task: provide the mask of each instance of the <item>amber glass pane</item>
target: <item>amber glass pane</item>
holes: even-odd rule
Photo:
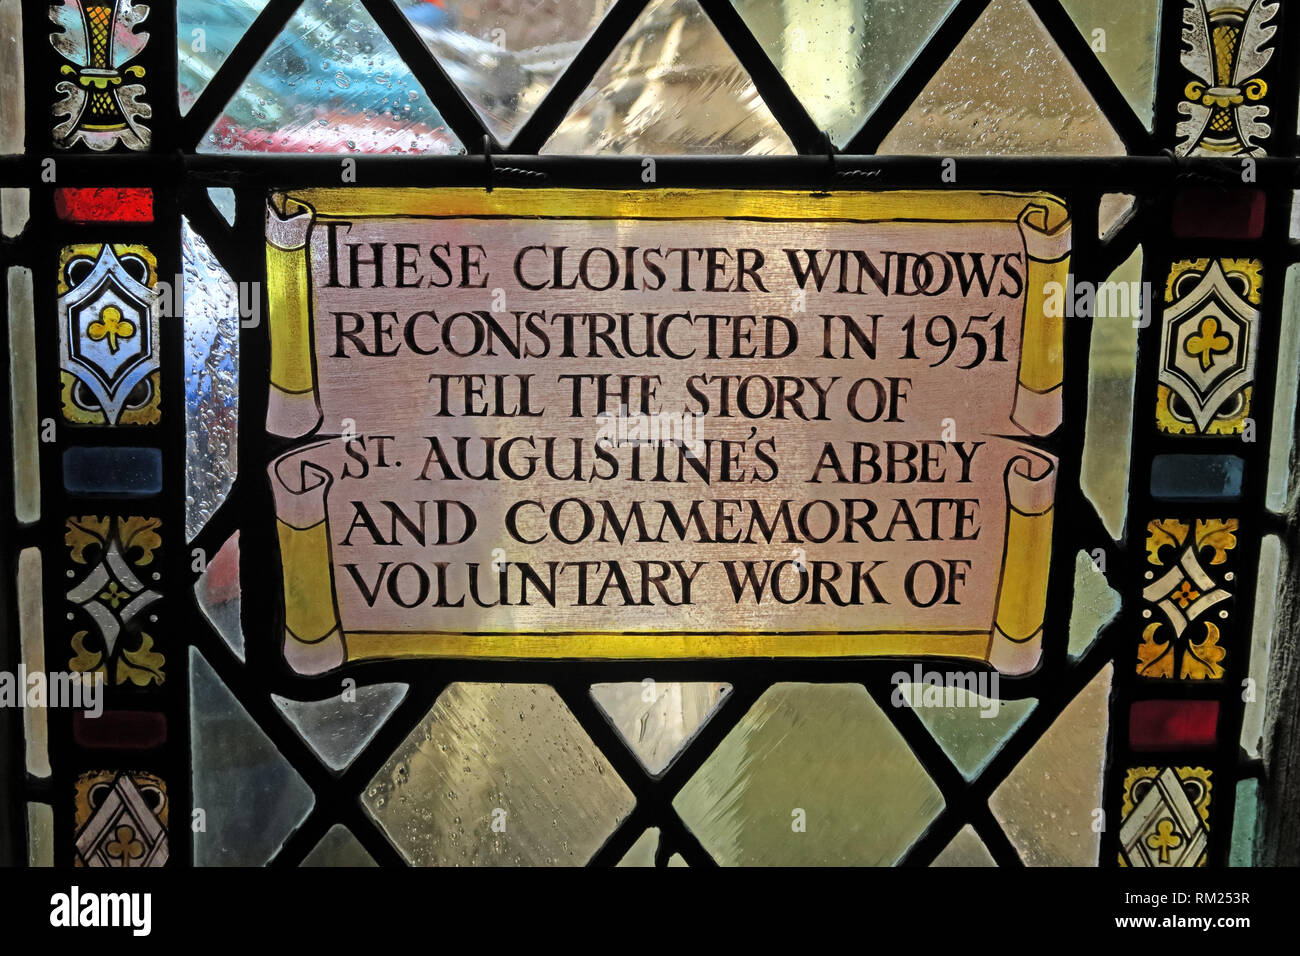
[[[749,76],[696,0],[654,0],[636,21],[542,150],[546,153],[729,154],[757,155],[794,152],[791,144],[763,102]]]

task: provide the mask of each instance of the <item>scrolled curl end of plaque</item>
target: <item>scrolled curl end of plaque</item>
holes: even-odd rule
[[[289,666],[300,675],[316,675],[340,666],[346,659],[344,636],[334,595],[334,585],[329,555],[331,550],[326,509],[326,497],[334,478],[328,470],[310,461],[306,455],[327,443],[320,443],[275,460],[269,468],[277,516],[277,535],[284,578],[285,610],[284,656]]]
[[[319,426],[322,416],[317,391],[312,352],[311,289],[308,257],[305,253],[315,215],[311,206],[282,193],[276,193],[268,200],[266,219],[267,292],[269,309],[276,323],[272,346],[267,428],[271,433],[289,437],[303,437]]]
[[[1049,288],[1065,287],[1070,267],[1071,223],[1066,207],[1056,202],[1047,200],[1026,205],[1018,220],[1026,251],[1027,269],[1023,341],[1013,421],[1029,435],[1047,435],[1055,430],[1062,421],[1063,349],[1063,319],[1045,308]]]
[[[1042,453],[1026,448],[1022,454],[1012,458],[1008,464],[1005,477],[1007,500],[1006,541],[995,616],[987,658],[989,663],[1001,673],[1012,676],[1024,675],[1035,669],[1041,656],[1050,559],[1057,468],[1055,460]]]

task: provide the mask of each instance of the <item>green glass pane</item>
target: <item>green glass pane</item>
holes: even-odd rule
[[[1074,588],[1069,629],[1068,652],[1071,658],[1077,660],[1093,645],[1103,627],[1113,619],[1120,609],[1121,601],[1119,593],[1110,587],[1100,566],[1089,552],[1080,551],[1076,556],[1074,575]]]
[[[1024,0],[993,0],[880,146],[879,153],[929,155],[1123,155],[1123,144],[1034,12]]]
[[[28,847],[27,859],[29,867],[54,867],[54,832],[53,809],[49,803],[29,802],[27,806],[27,832]]]
[[[715,712],[730,689],[729,684],[696,682],[688,683],[648,681],[643,682],[598,684],[592,686],[592,696],[641,763],[652,776],[662,773],[690,740]]]
[[[15,516],[21,524],[35,523],[40,517],[39,436],[36,370],[36,339],[34,309],[34,289],[31,269],[11,265],[6,272],[10,383],[9,393]]]
[[[203,829],[195,829],[193,837],[194,864],[200,866],[260,866],[266,864],[310,811],[315,801],[311,790],[224,684],[198,650],[190,648],[190,725],[192,757],[193,807],[203,810]]]
[[[638,18],[541,151],[545,153],[593,154],[602,153],[654,155],[701,154],[763,155],[795,152],[792,145],[762,100],[749,75],[696,0],[653,0]]]
[[[1095,293],[1092,308],[1086,426],[1080,477],[1081,489],[1093,504],[1111,536],[1118,540],[1122,534],[1126,515],[1137,355],[1138,327],[1141,315],[1134,302],[1141,299],[1142,251],[1140,247],[1108,277],[1107,283]]]
[[[1290,582],[1279,537],[1270,534],[1261,540],[1254,609],[1248,674],[1250,681],[1243,689],[1244,710],[1239,744],[1249,757],[1259,759],[1262,753],[1273,632],[1276,626],[1277,601],[1279,588]]]
[[[617,867],[655,867],[655,856],[660,840],[660,832],[658,828],[646,829],[619,862]]]
[[[397,0],[398,6],[446,72],[477,111],[490,132],[501,142],[507,142],[539,103],[611,7],[614,0],[532,0],[522,16],[519,0]]]
[[[1152,128],[1154,115],[1155,75],[1161,5],[1160,0],[1062,0],[1063,5],[1129,104],[1148,129]]]
[[[29,547],[19,552],[17,575],[18,620],[23,670],[28,674],[42,674],[46,672],[42,572],[42,558],[39,548]],[[36,777],[49,777],[52,771],[49,756],[49,735],[47,709],[43,707],[22,707],[26,771]]]
[[[1101,833],[1097,813],[1102,807],[1103,778],[1108,724],[1108,702],[1114,665],[1107,665],[1073,700],[990,797],[989,806],[1026,866],[1097,866]]]
[[[732,0],[739,13],[819,128],[828,131],[837,145],[843,145],[878,105],[955,4],[954,0],[842,0],[832,3],[814,0]]]
[[[424,90],[363,6],[344,0],[305,0],[201,141],[198,152],[355,153],[456,153],[464,150]]]
[[[542,685],[453,683],[440,696],[433,707],[371,781],[361,798],[364,806],[403,856],[415,865],[584,865],[632,809],[635,799],[552,688]]]
[[[177,53],[179,112],[185,116],[222,64],[266,5],[267,0],[177,0]]]
[[[378,865],[352,833],[343,824],[335,824],[305,858],[300,865],[304,867],[374,867]]]
[[[674,808],[716,861],[724,865],[889,865],[897,862],[943,808],[943,797],[897,730],[860,684],[782,684],[774,685],[755,704],[674,799]]]
[[[369,742],[405,696],[409,686],[401,683],[358,686],[336,696],[320,701],[296,701],[272,694],[272,700],[303,739],[330,769],[339,772],[345,770]]]
[[[1259,782],[1254,779],[1243,779],[1237,783],[1235,809],[1230,850],[1229,867],[1247,867],[1254,866],[1255,852],[1254,848],[1255,830],[1258,815],[1259,793]]]
[[[931,866],[936,867],[985,867],[996,866],[996,862],[972,826],[967,824],[957,834],[942,852],[936,857]]]
[[[25,135],[23,30],[22,23],[22,5],[20,0],[0,0],[0,60],[0,154],[17,154],[23,152]],[[33,12],[38,12],[42,6],[33,6]]]
[[[945,687],[934,684],[916,683],[901,683],[895,689],[896,699],[905,706],[910,706],[956,766],[969,779],[973,779],[1029,715],[1037,701],[1033,698],[1018,700],[1001,700],[970,691],[963,687]]]

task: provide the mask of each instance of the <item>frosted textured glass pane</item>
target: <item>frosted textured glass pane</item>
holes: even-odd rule
[[[6,188],[0,188],[0,230],[6,236],[12,238],[18,236],[26,226],[29,218],[29,191],[25,188]]]
[[[463,149],[411,72],[365,9],[349,0],[306,0],[199,144],[199,152],[246,151],[296,153],[456,153]]]
[[[236,448],[239,438],[239,291],[201,236],[190,227],[189,220],[181,216],[181,260],[185,281],[185,540],[192,541],[226,498],[237,472]]]
[[[186,115],[218,69],[265,6],[268,0],[177,0],[178,97],[180,115]]]
[[[1109,193],[1102,196],[1099,204],[1098,221],[1098,234],[1101,239],[1108,240],[1129,220],[1136,209],[1136,199],[1134,195],[1118,193]]]
[[[1262,748],[1273,632],[1276,625],[1277,595],[1280,584],[1289,580],[1285,572],[1285,561],[1278,536],[1268,535],[1261,540],[1249,664],[1250,692],[1242,695],[1245,701],[1239,745],[1252,758],[1260,757]]]
[[[542,153],[724,154],[762,155],[794,152],[793,147],[761,99],[750,77],[695,0],[653,0],[627,33],[544,147]]]
[[[956,3],[952,0],[845,0],[829,3],[819,0],[731,0],[739,13],[817,125],[830,133],[836,144],[843,145],[877,106]]]
[[[301,863],[301,867],[374,867],[378,865],[352,833],[343,824],[335,824]]]
[[[1108,701],[1114,665],[1108,664],[1074,699],[991,796],[988,805],[1027,866],[1097,866],[1099,859],[1100,833],[1093,831],[1094,811],[1102,806],[1103,774],[1108,725]]]
[[[1155,70],[1161,4],[1160,0],[1063,0],[1063,5],[1131,107],[1147,128],[1151,130],[1154,116]]]
[[[771,687],[755,704],[673,800],[673,806],[712,857],[721,865],[888,865],[897,862],[943,807],[943,797],[897,730],[860,684],[782,684]],[[807,830],[796,831],[797,811],[803,812]]]
[[[236,201],[233,189],[225,187],[213,187],[206,190],[213,205],[229,225],[234,225],[236,210]]]
[[[27,674],[46,673],[43,622],[42,567],[41,552],[36,548],[26,548],[19,555],[17,578],[17,588],[19,623],[23,667]],[[51,773],[49,758],[47,711],[45,707],[23,707],[23,717],[27,772],[38,777],[48,777]]]
[[[1072,659],[1078,659],[1092,646],[1102,628],[1113,619],[1120,609],[1121,600],[1119,593],[1109,586],[1105,576],[1088,552],[1080,551],[1076,556],[1074,575],[1074,593],[1069,626],[1068,653]]]
[[[330,769],[342,772],[369,742],[405,696],[408,688],[405,683],[359,686],[341,695],[321,701],[295,701],[272,694],[272,700],[299,734]]]
[[[635,799],[553,689],[545,685],[453,683],[440,696],[431,710],[371,781],[361,798],[364,806],[402,855],[414,865],[584,865],[632,809]]]
[[[931,866],[936,867],[985,867],[996,866],[996,862],[972,826],[967,824],[958,833],[943,851],[936,857]]]
[[[36,374],[35,334],[33,308],[34,293],[31,271],[23,267],[10,267],[7,273],[11,420],[12,427],[15,510],[18,521],[25,524],[37,521],[40,515],[39,445]]]
[[[715,712],[730,689],[730,685],[721,683],[684,683],[647,681],[635,683],[615,683],[592,685],[592,696],[609,717],[615,728],[650,774],[661,774],[690,740]]]
[[[432,4],[429,0],[396,0],[399,7],[435,57],[477,111],[491,133],[503,143],[510,139],[538,104],[611,7],[614,0],[535,0],[523,6],[518,0],[448,0]]]
[[[54,863],[53,809],[48,803],[28,802],[27,808],[28,850],[28,867],[52,867]]]
[[[22,16],[20,0],[0,0],[0,154],[17,154],[23,152],[25,135],[24,124],[24,61],[22,37]]]
[[[193,835],[194,864],[201,866],[259,866],[268,863],[290,834],[306,817],[314,802],[312,792],[195,648],[190,648],[190,723],[192,758],[193,807],[203,809],[206,829]]]
[[[1017,700],[1000,700],[955,687],[948,688],[922,683],[903,683],[896,686],[893,700],[911,707],[944,751],[967,779],[974,779],[1028,716],[1038,700],[1032,698]]]
[[[1143,249],[1139,248],[1108,277],[1108,287],[1116,292],[1115,296],[1099,296],[1093,310],[1089,358],[1089,376],[1086,426],[1080,477],[1081,489],[1093,504],[1110,535],[1118,540],[1123,531],[1127,506],[1127,487],[1129,478],[1138,333],[1135,323],[1142,313],[1134,307],[1134,300],[1140,297]]]
[[[879,153],[933,155],[1123,155],[1124,146],[1032,9],[1022,0],[994,0],[879,147]]]
[[[1297,372],[1300,367],[1300,265],[1291,265],[1287,271],[1277,361],[1278,374],[1276,381],[1272,431],[1266,487],[1266,506],[1277,513],[1288,509],[1288,499],[1292,492],[1290,485],[1290,461],[1295,448],[1296,412],[1298,379]]]

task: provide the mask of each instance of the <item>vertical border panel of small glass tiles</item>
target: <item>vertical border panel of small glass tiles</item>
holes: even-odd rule
[[[112,30],[111,39],[133,48],[106,54],[122,75],[115,101],[99,103],[110,119],[86,130],[69,127],[57,104],[68,97],[95,96],[95,83],[82,87],[82,67],[50,41],[58,27],[46,16],[33,16],[25,31],[28,60],[28,150],[33,159],[31,252],[38,320],[37,363],[40,418],[53,432],[40,451],[47,667],[51,672],[102,671],[102,715],[93,718],[84,707],[50,708],[51,783],[46,798],[54,805],[54,864],[155,866],[177,857],[167,843],[167,824],[184,824],[187,782],[178,769],[176,728],[185,728],[185,648],[178,642],[169,597],[184,585],[183,482],[175,479],[177,436],[184,436],[178,311],[179,221],[175,205],[182,167],[167,159],[177,118],[170,91],[175,77],[174,4],[154,1],[134,33],[150,35],[138,45]],[[101,380],[95,388],[64,374],[81,360],[67,352],[74,341],[86,347],[82,378],[93,379],[92,365],[110,371],[119,353],[149,354],[150,371],[124,393]],[[90,838],[107,792],[131,809],[129,839],[116,826],[102,839]],[[116,302],[75,295],[76,285],[96,268],[113,276],[120,294]],[[129,17],[128,3],[89,0],[62,16]],[[156,318],[148,304],[161,293],[163,306]],[[135,108],[147,102],[150,117]]]
[[[1123,618],[1131,640],[1117,665],[1107,789],[1107,836],[1102,864],[1128,866],[1224,865],[1227,861],[1234,813],[1243,680],[1248,672],[1252,608],[1262,527],[1284,260],[1276,252],[1283,190],[1268,182],[1247,158],[1263,157],[1272,143],[1248,116],[1193,97],[1207,63],[1184,40],[1184,12],[1211,20],[1232,15],[1219,0],[1165,0],[1158,68],[1157,135],[1181,158],[1212,160],[1213,171],[1198,176],[1176,168],[1174,186],[1157,200],[1161,234],[1149,238],[1143,276],[1151,302],[1150,325],[1141,329],[1127,545],[1130,560]],[[1280,71],[1274,55],[1258,77],[1268,88]],[[1244,42],[1237,31],[1210,30],[1211,42]],[[1282,35],[1280,11],[1269,42],[1275,50]]]

